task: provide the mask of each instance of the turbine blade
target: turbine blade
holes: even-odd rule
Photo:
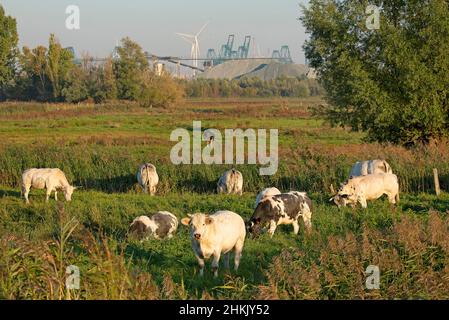
[[[210,22],[208,20],[208,23],[207,21],[196,35],[197,38],[204,30]]]

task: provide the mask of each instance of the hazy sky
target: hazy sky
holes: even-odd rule
[[[54,33],[64,46],[74,46],[78,55],[87,50],[92,56],[103,57],[111,52],[117,40],[125,36],[129,36],[143,47],[145,51],[160,55],[169,55],[186,57],[190,55],[190,45],[178,37],[175,32],[195,34],[207,20],[211,22],[200,38],[201,55],[205,57],[208,48],[219,50],[220,46],[227,41],[228,34],[236,34],[236,46],[242,43],[245,35],[252,35],[264,56],[285,44],[289,45],[294,61],[300,63],[305,62],[302,47],[306,35],[301,24],[297,19],[301,14],[299,4],[307,2],[306,0],[224,0],[220,1],[210,0],[0,0],[8,15],[14,16],[17,20],[21,47],[25,45],[33,47],[39,44],[47,44],[50,33]],[[74,31],[67,30],[65,26],[66,15],[65,10],[68,5],[78,5],[81,12],[81,29]]]

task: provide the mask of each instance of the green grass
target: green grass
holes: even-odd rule
[[[242,99],[224,100],[191,100],[173,109],[143,109],[131,104],[117,104],[98,106],[84,105],[0,104],[0,249],[4,253],[0,258],[0,298],[47,299],[93,299],[118,298],[122,299],[221,298],[225,299],[286,298],[350,299],[361,298],[447,298],[449,270],[441,267],[449,256],[447,240],[449,196],[446,192],[439,197],[432,195],[432,168],[439,168],[443,190],[449,190],[449,149],[445,146],[408,150],[398,147],[364,143],[362,134],[325,126],[322,120],[309,117],[308,107],[322,103],[316,99]],[[213,278],[208,267],[205,278],[200,278],[186,227],[180,226],[175,238],[168,241],[149,240],[141,243],[127,239],[127,227],[136,216],[167,209],[181,219],[188,213],[203,212],[209,213],[224,209],[235,211],[247,219],[252,215],[256,193],[267,186],[276,186],[284,191],[295,190],[307,191],[313,199],[313,232],[308,236],[301,230],[298,236],[293,236],[291,226],[280,226],[272,239],[264,235],[257,239],[247,238],[239,274],[221,269],[218,279]],[[169,141],[170,132],[179,126],[191,130],[193,120],[203,120],[203,128],[279,128],[280,166],[275,176],[259,177],[257,166],[237,165],[244,175],[244,196],[215,195],[216,180],[229,165],[173,166],[168,159],[173,143]],[[385,157],[399,176],[401,187],[401,204],[393,211],[385,200],[370,202],[367,210],[339,209],[329,203],[331,183],[335,187],[346,178],[354,160]],[[64,209],[52,199],[46,204],[44,192],[32,190],[28,206],[20,196],[20,177],[23,170],[31,167],[60,167],[75,185],[84,187],[76,191],[70,203],[62,202]],[[157,165],[160,180],[157,196],[151,197],[142,193],[136,184],[135,171],[144,160]],[[373,262],[383,267],[382,289],[376,294],[363,289],[365,266]],[[79,265],[82,274],[81,290],[74,293],[64,289],[65,265]],[[440,285],[433,287],[428,284],[440,281]],[[292,270],[293,274],[284,274],[284,270]]]

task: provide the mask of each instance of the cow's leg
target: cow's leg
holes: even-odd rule
[[[269,233],[272,238],[277,227],[277,223],[273,220],[270,221],[270,226],[268,232]]]
[[[297,220],[296,220],[292,223],[293,227],[293,230],[295,231],[293,231],[295,235],[297,235],[299,231],[299,224]]]
[[[363,208],[365,208],[366,210],[367,206],[367,202],[365,198],[360,198],[359,201],[362,207]]]
[[[229,251],[228,253],[224,255],[224,265],[227,270],[231,269],[230,268],[230,257],[231,253]]]
[[[22,192],[26,201],[26,204],[29,204],[29,198],[30,186],[22,185]]]
[[[213,256],[212,265],[212,270],[214,274],[214,277],[218,277],[218,270],[220,257],[221,253],[219,252],[215,252]]]
[[[55,190],[54,193],[55,201],[58,201],[57,194],[57,190]]]
[[[196,255],[197,260],[200,268],[200,276],[203,276],[204,274],[204,268],[205,264],[204,259],[203,259]]]
[[[46,193],[46,202],[48,202],[51,195],[52,189],[54,188],[48,187],[47,186]]]
[[[235,246],[234,267],[235,272],[239,271],[238,270],[242,254],[242,252],[244,244],[244,239],[239,239],[241,240],[238,240]]]
[[[307,209],[303,211],[302,216],[305,226],[306,230],[309,231],[311,230],[312,226],[311,218],[312,214],[312,212],[308,209]]]

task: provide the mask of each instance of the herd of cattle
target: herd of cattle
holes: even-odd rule
[[[302,217],[306,231],[312,230],[312,203],[306,192],[291,191],[287,193],[283,193],[274,186],[263,190],[257,195],[254,212],[249,221],[245,222],[241,216],[231,211],[221,210],[211,214],[196,213],[182,219],[180,223],[189,227],[192,247],[200,267],[200,274],[203,274],[204,260],[213,257],[212,268],[214,275],[218,276],[218,267],[221,254],[225,255],[225,263],[228,268],[230,253],[234,251],[234,270],[238,270],[247,231],[256,236],[265,229],[272,237],[278,225],[292,225],[295,234],[299,233],[299,221]],[[367,201],[375,200],[386,194],[389,202],[395,205],[399,200],[399,186],[397,176],[393,174],[391,168],[387,162],[383,160],[358,161],[352,168],[349,179],[341,185],[335,196],[330,199],[339,207],[349,205],[353,207],[360,203],[363,208],[367,208]],[[61,190],[64,194],[66,201],[70,201],[76,187],[70,185],[64,173],[59,169],[33,169],[25,170],[22,176],[22,192],[28,204],[30,188],[41,189],[46,189],[46,202],[53,191],[57,201],[57,191]],[[139,216],[132,222],[129,228],[129,235],[144,240],[151,236],[157,239],[171,239],[178,228],[178,218],[168,211],[160,211],[150,217],[146,216]],[[232,169],[225,172],[217,182],[217,193],[234,194],[242,195],[243,191],[243,176],[241,172]],[[159,179],[155,165],[146,162],[138,170],[137,179],[144,192],[154,196]]]

